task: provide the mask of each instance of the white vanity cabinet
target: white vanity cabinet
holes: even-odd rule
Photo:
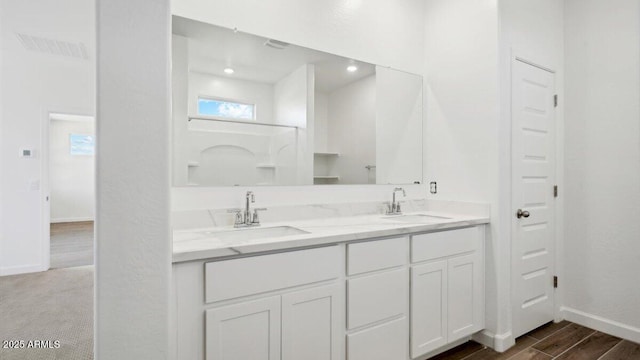
[[[484,328],[484,251],[482,227],[473,227],[412,236],[411,295],[411,357],[416,358],[433,351],[445,345],[475,333]]]
[[[176,360],[408,360],[421,360],[455,341],[469,336],[484,327],[484,226],[474,226],[433,232],[346,242],[301,250],[296,249],[216,260],[200,260],[174,264],[173,300],[175,312],[172,316],[176,331],[172,351]]]

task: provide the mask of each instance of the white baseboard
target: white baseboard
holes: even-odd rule
[[[633,342],[640,343],[640,328],[635,327],[615,321],[567,307],[561,307],[561,311],[563,315],[564,319],[595,330],[622,338]]]
[[[73,218],[64,218],[52,219],[51,218],[50,223],[62,223],[73,222],[77,222],[94,221],[94,217],[75,217]]]
[[[489,347],[499,352],[504,352],[515,344],[515,340],[513,337],[511,332],[507,332],[502,334],[494,334],[486,330],[480,332],[473,335],[473,340],[481,344]]]
[[[39,272],[45,271],[49,270],[42,265],[25,265],[27,266],[4,267],[0,268],[0,276],[5,276],[21,274]]]

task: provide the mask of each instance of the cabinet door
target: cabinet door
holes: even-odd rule
[[[206,311],[206,360],[280,360],[280,296],[268,298],[212,309]]]
[[[411,267],[411,357],[415,358],[447,344],[447,261],[444,260]]]
[[[342,286],[336,285],[323,286],[282,295],[282,360],[339,360],[344,358],[344,336],[343,332],[344,324],[344,291]]]
[[[484,306],[483,293],[483,271],[478,253],[473,253],[468,255],[455,257],[448,260],[448,341],[451,342],[469,335],[479,330],[483,327],[483,310]]]

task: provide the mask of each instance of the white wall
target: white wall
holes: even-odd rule
[[[94,219],[95,195],[95,157],[91,155],[70,155],[70,135],[74,134],[95,136],[95,128],[93,120],[79,121],[58,120],[52,119],[50,125],[50,196],[51,222],[85,221]]]
[[[508,271],[509,262],[504,249],[506,238],[498,232],[499,196],[498,170],[499,162],[498,14],[497,0],[425,0],[425,77],[426,135],[425,144],[426,182],[438,181],[438,194],[429,196],[434,199],[482,202],[491,204],[491,223],[487,235],[487,254],[486,325],[489,335],[501,338],[509,337],[508,309],[508,286],[503,280]]]
[[[329,94],[328,105],[328,147],[331,151],[340,153],[339,157],[332,159],[333,165],[330,175],[340,175],[339,184],[369,184],[367,165],[376,165],[376,75],[374,74],[335,90]]]
[[[48,227],[45,223],[44,201],[48,184],[42,173],[46,165],[43,160],[43,149],[47,148],[45,132],[50,112],[90,115],[94,114],[94,7],[93,2],[80,0],[42,1],[1,0],[0,25],[2,29],[2,48],[0,52],[2,71],[1,87],[3,108],[0,117],[2,132],[0,142],[0,169],[11,169],[11,173],[2,176],[0,186],[1,207],[0,230],[0,275],[47,270],[49,260]],[[84,60],[26,50],[19,41],[16,32],[20,32],[35,36],[85,44],[90,60]],[[35,150],[36,157],[29,159],[18,158],[20,147],[28,147]]]
[[[266,37],[272,38],[315,49],[367,62],[396,68],[420,74],[423,69],[423,10],[423,0],[399,0],[395,1],[379,0],[329,0],[325,1],[303,0],[278,0],[264,1],[242,0],[176,0],[171,3],[173,14]]]
[[[640,207],[640,6],[638,1],[624,0],[600,1],[594,0],[565,0],[566,113],[565,162],[565,255],[563,259],[565,276],[560,283],[565,289],[565,317],[640,342],[640,287],[637,282],[640,271],[640,222],[638,218]]]
[[[170,199],[170,153],[171,113],[170,42],[171,38],[169,1],[147,0],[135,1],[123,0],[97,1],[98,66],[97,77],[98,110],[97,119],[97,172],[96,261],[95,358],[103,360],[138,359],[169,359],[169,301],[171,270]]]

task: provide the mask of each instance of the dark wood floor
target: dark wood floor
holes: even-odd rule
[[[59,268],[64,268],[89,265],[93,265],[94,251],[93,238],[94,240],[94,226],[93,221],[86,221],[82,222],[56,223],[50,225],[51,242],[50,249],[50,266],[52,269]]]
[[[433,358],[439,360],[548,360],[552,359],[565,360],[640,360],[640,345],[575,324],[565,321],[558,323],[550,323],[518,338],[515,346],[503,353],[499,353],[491,349],[472,341],[466,343]]]

